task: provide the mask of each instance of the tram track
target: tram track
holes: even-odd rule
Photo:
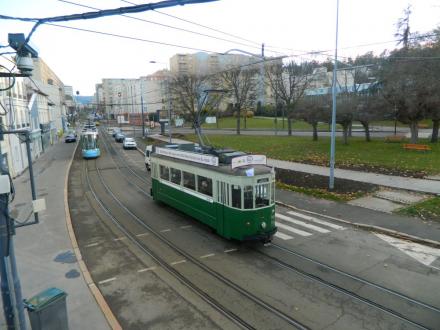
[[[419,321],[415,321],[390,307],[384,306],[373,300],[364,297],[352,291],[324,279],[319,275],[313,274],[283,261],[278,258],[261,251],[261,249],[255,248],[255,252],[260,253],[274,262],[282,268],[296,273],[314,282],[317,282],[322,285],[363,303],[380,311],[418,328],[423,329],[430,329],[431,327],[423,324]],[[424,309],[431,313],[440,313],[440,309],[436,307],[412,298],[396,291],[374,283],[320,262],[297,252],[277,244],[271,244],[274,248],[294,256],[310,263],[310,265],[319,268],[321,267],[338,275],[349,279],[363,286],[369,286],[372,290],[376,290],[381,295],[388,295],[395,299],[401,300],[396,304],[405,304],[417,306],[417,308]],[[130,168],[130,172],[134,173],[127,161],[116,151],[115,154],[125,163],[125,167]],[[183,255],[189,259],[191,258],[186,251],[182,251]],[[136,175],[140,179],[146,184],[152,184],[144,179],[142,179]],[[110,149],[114,147],[110,143]],[[139,189],[143,190],[142,188],[138,186]],[[127,180],[131,179],[127,176]],[[138,218],[138,221],[143,221]],[[113,153],[110,153],[113,157]],[[135,214],[133,216],[137,218]],[[143,192],[146,193],[145,189]]]
[[[118,206],[126,212],[139,225],[145,229],[161,242],[193,264],[226,286],[235,291],[262,309],[278,318],[287,324],[298,329],[308,329],[307,327],[283,312],[272,306],[267,303],[207,266],[196,258],[179,247],[166,238],[158,231],[154,229],[127,208],[104,181],[104,179],[95,159],[95,167],[91,172],[96,172],[97,176],[107,193],[111,196]],[[156,253],[150,249],[138,238],[125,227],[123,223],[114,216],[111,211],[101,200],[94,189],[90,179],[90,170],[86,168],[86,179],[89,189],[99,205],[126,237],[142,250],[142,252],[147,254],[166,270],[203,299],[237,324],[246,329],[253,329],[254,327],[236,315],[231,311],[225,308],[213,298],[205,293]]]
[[[418,312],[422,314],[418,318],[418,322],[405,316],[406,315],[413,315],[417,312],[412,310],[401,313],[390,307],[385,306],[371,299],[366,298],[361,295],[323,278],[323,276],[317,275],[286,262],[282,261],[279,257],[275,257],[264,252],[258,247],[253,250],[274,261],[279,266],[325,286],[333,289],[342,294],[366,304],[416,327],[420,329],[434,329],[435,324],[426,325],[422,323],[427,317],[423,310]],[[434,313],[440,319],[440,309],[431,305],[420,301],[388,288],[379,285],[333,267],[284,247],[280,245],[271,243],[271,246],[294,256],[304,261],[309,262],[311,267],[321,268],[320,272],[323,274],[327,270],[343,277],[349,279],[362,285],[362,288],[365,292],[374,288],[379,295],[388,295],[395,299],[401,299],[395,303],[395,305],[399,304],[403,306],[413,305],[417,308],[422,309],[429,313]],[[386,300],[385,298],[375,300]]]

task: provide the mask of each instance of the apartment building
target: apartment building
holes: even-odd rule
[[[0,123],[3,130],[28,130],[30,134],[32,159],[36,159],[58,138],[58,134],[64,130],[67,125],[65,113],[65,106],[64,85],[55,74],[42,60],[34,60],[34,70],[32,78],[16,78],[13,87],[0,93]],[[26,146],[23,136],[16,134],[6,134],[0,142],[0,151],[6,160],[10,173],[14,177],[22,173],[28,166]],[[5,89],[11,85],[13,81],[8,78],[0,78],[0,88]],[[3,64],[8,68],[9,63]]]
[[[134,79],[123,79],[119,78],[103,79],[101,83],[95,85],[95,99],[100,106],[101,104],[106,116],[115,120],[119,116],[124,116],[125,120],[129,120],[130,115],[134,116],[142,113],[142,106],[144,114],[149,113],[155,113],[159,110],[164,110],[168,108],[166,100],[168,99],[167,92],[168,94],[169,71],[165,70],[161,70],[153,74]]]

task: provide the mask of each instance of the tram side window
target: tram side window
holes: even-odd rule
[[[169,181],[169,168],[165,166],[161,165],[160,166],[160,177],[161,179]]]
[[[171,182],[180,185],[181,183],[181,171],[177,169],[171,168],[170,167],[171,178]]]
[[[253,187],[251,186],[245,186],[243,192],[244,190],[244,209],[252,209],[253,207]]]
[[[183,183],[184,187],[194,190],[195,190],[195,175],[191,173],[183,171],[182,170],[183,176]]]
[[[232,203],[232,207],[237,208],[241,208],[241,187],[238,185],[232,185],[231,193]]]
[[[206,195],[211,196],[213,195],[212,180],[212,179],[202,176],[197,176],[198,186],[198,192],[199,192]]]

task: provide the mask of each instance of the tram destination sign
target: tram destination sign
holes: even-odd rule
[[[156,153],[162,155],[170,157],[189,161],[203,164],[213,166],[219,166],[219,161],[218,157],[210,155],[196,153],[184,151],[165,148],[156,147]]]
[[[243,166],[252,165],[267,165],[267,160],[265,155],[244,155],[246,156],[241,156],[232,158],[231,163],[231,165],[232,169]]]

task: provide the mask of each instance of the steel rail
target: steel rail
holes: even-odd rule
[[[108,208],[104,205],[101,199],[97,195],[91,184],[89,174],[88,168],[86,165],[85,172],[87,185],[94,198],[100,207],[111,220],[114,225],[133,243],[143,252],[149,256],[158,264],[169,273],[177,279],[184,285],[212,307],[221,313],[226,317],[242,328],[247,329],[256,329],[229,310],[225,308],[218,302],[189,281],[188,279],[174,268],[169,265],[165,260],[149,249],[124,227],[119,220],[115,218]],[[95,164],[96,160],[94,160]]]
[[[422,325],[409,319],[390,308],[379,304],[369,299],[363,297],[355,293],[337,285],[322,279],[318,276],[299,269],[261,251],[255,250],[278,263],[283,268],[288,269],[297,273],[316,282],[317,281],[325,286],[330,287],[340,292],[389,314],[422,329],[429,329]],[[435,312],[440,313],[440,309],[436,307],[410,297],[406,295],[380,285],[369,281],[326,264],[286,248],[280,245],[272,243],[271,246],[279,249],[296,256],[313,264],[323,267],[336,273],[368,286],[372,287],[378,290],[399,298],[404,301],[414,304]],[[117,151],[116,152],[120,158],[122,158]],[[128,165],[128,162],[124,162]],[[147,183],[152,183],[143,181]]]
[[[299,329],[310,329],[278,309],[270,305],[256,296],[233,282],[214,270],[207,266],[185,251],[173,243],[151,227],[131,211],[117,198],[113,192],[104,181],[97,165],[96,168],[96,172],[107,192],[121,208],[127,212],[137,223],[146,229],[158,239],[190,261],[221,282],[234,289],[256,304],[272,313],[291,325]]]
[[[261,254],[272,260],[281,267],[288,270],[296,273],[306,278],[330,288],[331,288],[349,297],[362,302],[383,312],[410,324],[420,329],[424,329],[428,330],[431,329],[417,322],[407,318],[398,312],[388,307],[382,305],[342,287],[313,274],[280,260],[273,256],[267,254],[257,249],[253,250]],[[321,266],[325,268],[333,271],[339,274],[347,276],[364,284],[369,285],[377,289],[382,288],[384,292],[396,295],[405,302],[409,302],[437,312],[439,310],[435,307],[419,301],[389,289],[342,271],[330,266],[326,267],[327,265],[308,257],[300,255],[293,251],[276,244],[270,244],[273,246],[289,253],[293,254],[310,262],[315,265]]]

